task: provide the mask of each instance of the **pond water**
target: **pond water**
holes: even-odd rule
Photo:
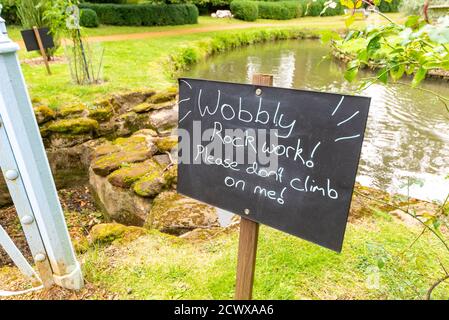
[[[399,192],[423,199],[443,200],[449,191],[449,180],[444,178],[449,174],[449,114],[442,103],[433,95],[404,85],[391,85],[375,84],[358,94],[372,97],[372,101],[357,179],[361,184],[378,188],[392,192]],[[250,83],[254,73],[265,73],[274,74],[274,86],[351,94],[356,91],[358,84],[346,82],[343,77],[344,66],[333,59],[323,59],[329,52],[329,48],[314,40],[291,40],[254,45],[211,57],[182,74],[187,77],[219,80],[243,83]],[[421,87],[428,89],[449,97],[449,83],[435,80],[426,80]],[[407,188],[408,182],[415,180],[422,181],[424,185],[414,184]],[[361,76],[373,76],[368,71]]]

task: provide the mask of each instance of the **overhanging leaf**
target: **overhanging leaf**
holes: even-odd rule
[[[425,67],[420,67],[417,72],[416,72],[412,82],[412,86],[415,87],[421,83],[425,78],[427,73],[427,69],[423,68]]]

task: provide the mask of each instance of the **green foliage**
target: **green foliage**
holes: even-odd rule
[[[297,18],[302,16],[302,6],[299,2],[295,1],[279,1],[273,2],[261,1],[257,1],[258,9],[258,18],[266,19],[283,20],[292,19]]]
[[[383,1],[378,5],[378,9],[382,12],[386,13],[391,12],[398,12],[401,4],[402,0],[392,0],[391,2]],[[403,2],[407,2],[410,0],[406,0]]]
[[[198,17],[198,10],[196,6],[192,4],[153,4],[131,5],[109,4],[97,4],[85,3],[80,5],[80,8],[93,10],[97,13],[100,23],[109,25],[130,26],[154,26],[171,25],[196,24]]]
[[[363,31],[351,31],[344,40],[336,42],[337,49],[350,54],[353,59],[348,66],[346,74],[347,80],[354,80],[357,69],[367,66],[374,66],[382,68],[375,78],[369,80],[368,84],[377,81],[386,82],[391,78],[394,82],[406,75],[414,74],[412,85],[417,87],[429,71],[434,69],[449,70],[449,18],[443,19],[439,24],[433,25],[427,24],[417,16],[409,16],[403,26],[393,23],[381,26],[373,27]]]
[[[21,23],[22,27],[26,29],[30,29],[34,27],[34,26],[39,27],[43,27],[44,23],[45,1],[41,0],[22,0],[17,3],[17,13]]]
[[[235,18],[246,21],[254,21],[258,18],[259,14],[258,6],[256,2],[250,1],[244,1],[239,0],[231,2],[231,3],[230,7],[231,11],[235,17]]]
[[[91,9],[81,9],[80,12],[80,25],[84,27],[91,28],[95,28],[99,26],[99,20],[97,15],[95,11]]]
[[[4,18],[7,24],[19,24],[20,22],[17,11],[17,2],[14,0],[0,0],[0,4],[2,7],[1,14],[2,18]]]

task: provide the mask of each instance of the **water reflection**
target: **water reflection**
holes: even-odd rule
[[[449,191],[449,181],[443,178],[449,174],[449,114],[434,95],[403,85],[390,85],[374,84],[360,94],[372,97],[372,104],[357,179],[362,183],[395,192],[405,192],[404,182],[410,177],[425,180],[424,188],[413,186],[409,193],[413,196],[431,199],[443,199]],[[249,83],[254,73],[270,73],[274,75],[274,86],[297,88],[342,93],[354,93],[359,84],[351,84],[343,80],[344,67],[331,59],[322,60],[329,50],[317,41],[309,41],[286,41],[252,46],[214,57],[186,72],[185,76],[200,78]],[[449,96],[449,87],[446,82],[426,81],[422,88],[433,90],[440,94]]]

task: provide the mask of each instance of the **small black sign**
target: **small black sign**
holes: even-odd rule
[[[35,34],[33,29],[28,29],[30,30],[22,30],[21,32],[27,51],[35,51],[40,50]],[[44,49],[54,48],[55,47],[53,38],[49,32],[49,28],[39,28],[38,30]]]
[[[207,203],[310,241],[339,252],[341,250],[370,104],[370,98],[337,94],[183,78],[179,80],[180,93],[179,100],[179,161],[178,192]]]

